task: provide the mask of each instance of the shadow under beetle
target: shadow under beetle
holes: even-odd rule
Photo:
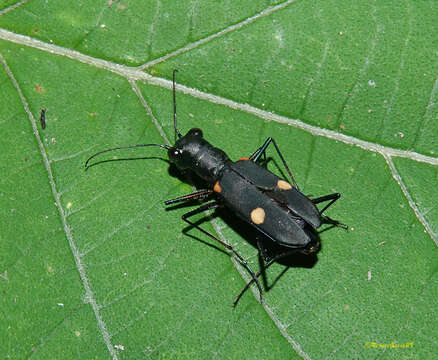
[[[156,146],[167,150],[169,159],[181,171],[190,170],[207,183],[207,188],[164,202],[168,205],[189,201],[211,199],[197,208],[182,215],[183,220],[232,252],[238,260],[251,275],[251,279],[236,298],[233,305],[236,306],[240,298],[252,283],[256,283],[262,301],[263,291],[258,278],[270,265],[293,252],[312,254],[319,250],[320,244],[316,231],[324,223],[345,228],[347,226],[322,214],[342,195],[335,193],[312,199],[304,195],[300,190],[275,140],[270,137],[249,157],[243,157],[234,162],[220,149],[213,146],[204,139],[201,129],[193,127],[184,137],[179,131],[177,125],[175,89],[175,74],[178,70],[173,70],[173,95],[175,142],[173,146],[158,144],[142,144],[105,149],[92,155],[85,163],[86,168],[96,164],[89,165],[90,160],[96,156],[105,152],[121,149],[140,147]],[[235,215],[254,227],[259,233],[264,235],[264,241],[257,241],[262,268],[256,273],[252,270],[242,256],[229,245],[190,220],[192,216],[222,206],[226,207]],[[260,165],[260,159],[266,160],[266,150],[271,143],[274,147],[290,178],[290,181],[284,180]],[[285,250],[272,257],[268,256],[263,243],[267,238]],[[328,202],[320,211],[315,204]]]

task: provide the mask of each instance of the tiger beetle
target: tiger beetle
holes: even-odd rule
[[[223,150],[215,147],[205,140],[200,128],[192,128],[183,137],[177,126],[175,83],[175,74],[178,70],[173,70],[173,110],[175,138],[175,144],[171,146],[160,144],[142,144],[110,148],[100,151],[89,157],[85,164],[86,169],[96,164],[89,165],[90,160],[103,153],[121,149],[141,147],[157,147],[167,150],[169,159],[181,171],[190,170],[206,183],[205,188],[186,195],[165,201],[165,205],[188,202],[195,200],[204,200],[205,202],[197,208],[182,215],[182,220],[203,233],[230,251],[252,277],[236,298],[233,305],[236,306],[241,297],[251,284],[255,283],[258,289],[261,303],[263,299],[263,291],[258,278],[275,262],[295,252],[307,254],[315,254],[320,249],[320,241],[316,231],[323,223],[348,229],[346,225],[323,214],[341,196],[338,192],[312,199],[301,192],[275,140],[270,137],[249,157],[242,157],[236,162],[232,161]],[[189,219],[196,214],[220,207],[226,207],[236,216],[254,227],[264,240],[257,240],[261,262],[261,269],[255,274],[243,257],[231,246]],[[283,179],[266,169],[266,149],[272,144],[288,174],[290,181]],[[270,240],[283,250],[276,255],[268,257],[264,241]],[[328,202],[320,211],[316,204]]]

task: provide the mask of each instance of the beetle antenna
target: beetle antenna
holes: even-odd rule
[[[175,139],[176,142],[178,136],[179,139],[180,137],[181,139],[182,135],[178,129],[177,126],[177,121],[176,102],[175,79],[175,75],[178,70],[174,68],[172,77],[173,85],[173,92],[174,118]]]
[[[171,147],[167,145],[157,144],[138,144],[136,145],[124,146],[120,147],[116,147],[103,150],[96,153],[89,157],[85,163],[85,166],[86,170],[89,166],[88,165],[89,161],[98,155],[107,152],[122,149],[134,148],[141,147],[157,146],[164,149],[169,150]]]

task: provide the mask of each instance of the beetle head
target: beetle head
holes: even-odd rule
[[[168,154],[170,161],[176,165],[180,169],[186,169],[190,167],[193,163],[201,147],[205,142],[203,138],[203,134],[201,129],[197,128],[191,128],[186,135],[178,139],[174,145],[168,149]]]

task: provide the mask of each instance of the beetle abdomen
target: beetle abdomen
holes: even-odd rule
[[[239,173],[242,177],[246,179],[251,183],[260,188],[266,190],[266,194],[271,198],[289,209],[294,214],[310,225],[315,229],[321,227],[321,217],[318,210],[311,200],[294,187],[284,180],[252,161],[239,161],[233,164],[233,169]]]
[[[259,187],[252,183],[251,179],[246,176],[242,175],[240,167],[235,165],[241,162],[227,164],[224,168],[216,187],[222,189],[218,194],[226,206],[242,219],[249,223],[276,242],[284,246],[294,248],[301,248],[306,246],[311,240],[305,229],[306,221],[295,215],[287,208],[268,195],[264,188]],[[278,177],[262,168],[269,175],[263,179],[263,185],[269,185],[269,179],[277,178]]]

